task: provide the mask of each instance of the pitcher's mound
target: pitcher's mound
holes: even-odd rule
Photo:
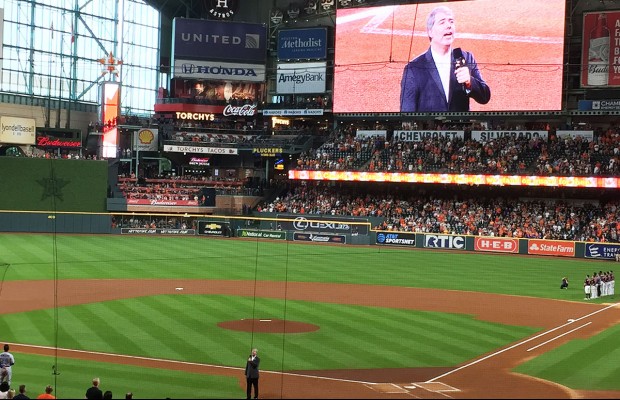
[[[316,325],[288,320],[272,319],[244,319],[240,320],[228,321],[218,323],[217,325],[225,329],[246,332],[271,333],[303,333],[316,331],[320,329],[320,327]]]

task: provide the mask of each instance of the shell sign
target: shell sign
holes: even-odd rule
[[[136,134],[136,150],[141,151],[158,151],[158,129],[140,129]]]

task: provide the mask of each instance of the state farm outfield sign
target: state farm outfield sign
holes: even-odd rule
[[[575,242],[555,240],[529,239],[528,244],[528,254],[533,255],[544,255],[555,256],[574,257],[575,253]]]

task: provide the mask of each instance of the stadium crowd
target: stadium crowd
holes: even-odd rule
[[[561,137],[551,134],[547,140],[539,137],[530,138],[506,136],[484,142],[470,139],[466,131],[464,138],[429,137],[419,141],[394,141],[387,135],[365,136],[357,137],[351,129],[340,129],[333,131],[328,140],[318,148],[304,152],[297,161],[296,169],[325,170],[342,170],[441,173],[569,175],[581,176],[588,175],[617,175],[620,171],[620,128],[611,128],[607,130],[595,130],[593,139],[589,140],[580,135]]]
[[[520,194],[515,189],[499,194],[488,189],[466,186],[437,188],[433,190],[422,187],[406,189],[402,186],[368,185],[361,187],[357,185],[331,182],[311,181],[292,184],[287,193],[273,201],[257,206],[257,212],[270,212],[300,214],[317,214],[333,216],[380,217],[384,221],[373,228],[380,230],[412,232],[460,234],[505,237],[553,239],[596,242],[620,242],[620,200],[611,198],[606,200],[563,200],[555,198],[526,197],[525,193]]]

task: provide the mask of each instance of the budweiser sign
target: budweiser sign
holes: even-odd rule
[[[64,147],[79,148],[82,146],[81,141],[77,140],[61,140],[56,138],[52,138],[43,136],[37,137],[36,146],[55,147]]]
[[[223,113],[224,116],[254,116],[256,113],[256,105],[251,105],[247,104],[242,106],[233,106],[229,104],[224,108]]]
[[[163,206],[198,206],[198,201],[192,200],[167,200],[145,199],[127,199],[127,205],[140,205]]]

